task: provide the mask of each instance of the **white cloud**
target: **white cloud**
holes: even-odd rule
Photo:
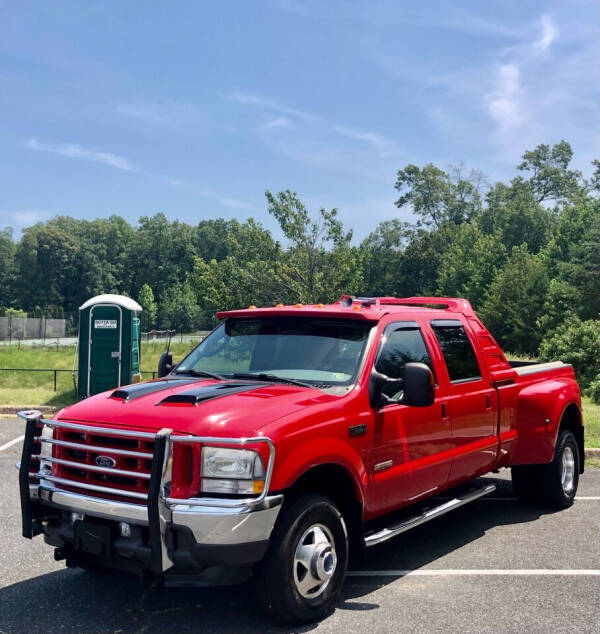
[[[237,92],[231,95],[231,98],[241,104],[259,107],[265,109],[270,110],[301,119],[305,121],[313,121],[319,118],[316,115],[299,109],[286,107],[274,101],[255,94],[241,92]]]
[[[154,127],[171,128],[180,128],[186,125],[192,125],[202,121],[202,114],[193,105],[171,101],[163,101],[161,102],[135,102],[121,103],[116,105],[116,110],[118,114],[140,123]]]
[[[55,145],[39,143],[36,139],[31,138],[24,144],[26,148],[33,150],[53,153],[70,158],[85,160],[101,163],[121,170],[130,171],[136,171],[128,159],[112,153],[93,150],[83,147],[77,144],[67,143]]]
[[[116,108],[117,112],[122,115],[130,118],[139,120],[154,125],[168,126],[175,125],[173,121],[162,113],[155,106],[148,104],[118,104]]]
[[[189,186],[187,182],[181,179],[173,178],[169,176],[164,175],[159,177],[162,181],[174,187],[181,188],[185,188]]]
[[[24,143],[25,147],[32,150],[52,153],[71,158],[90,161],[104,164],[119,169],[161,181],[171,186],[179,188],[184,188],[189,187],[189,183],[181,179],[172,177],[168,175],[148,172],[133,166],[131,162],[124,157],[111,153],[98,151],[85,148],[77,144],[63,143],[65,144],[43,144],[32,138]]]
[[[534,41],[532,45],[533,48],[541,52],[547,50],[557,37],[557,30],[550,16],[544,15],[540,20],[542,32],[540,38]]]
[[[277,117],[272,119],[263,125],[262,124],[261,129],[265,130],[274,129],[282,129],[289,128],[293,125],[291,121],[288,117]]]
[[[496,84],[493,90],[486,96],[487,106],[489,113],[496,124],[502,131],[512,130],[521,124],[523,119],[519,103],[520,87],[520,72],[519,67],[514,64],[503,64],[498,68],[497,75]]]
[[[337,125],[332,128],[336,133],[360,142],[365,143],[375,149],[380,157],[385,158],[399,155],[399,150],[395,142],[388,138],[380,134]]]
[[[22,227],[29,226],[47,219],[52,213],[48,211],[39,209],[25,209],[23,210],[15,211],[8,214],[17,227]]]
[[[57,214],[48,210],[33,208],[27,208],[25,209],[5,211],[0,210],[0,218],[2,218],[0,225],[1,228],[8,226],[13,229],[13,240],[19,240],[24,229],[33,225],[39,222],[42,222]]]
[[[207,188],[202,188],[197,192],[203,197],[213,201],[224,207],[237,210],[246,210],[251,209],[253,205],[244,201],[220,195],[219,193]]]

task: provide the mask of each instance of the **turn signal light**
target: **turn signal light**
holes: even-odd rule
[[[201,448],[199,444],[195,443],[186,444],[178,442],[173,445],[172,475],[171,492],[172,497],[183,498],[191,497],[199,492],[200,488],[200,456]]]
[[[253,483],[253,493],[258,494],[262,493],[264,489],[264,480],[254,480]]]

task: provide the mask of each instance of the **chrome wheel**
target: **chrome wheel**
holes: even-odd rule
[[[307,529],[299,540],[295,552],[293,566],[293,575],[296,588],[302,597],[310,599],[321,595],[329,583],[335,572],[337,564],[337,559],[334,539],[329,529],[321,524],[315,524]]]
[[[564,447],[561,460],[561,482],[564,493],[568,495],[571,494],[574,488],[575,478],[575,458],[574,453],[571,447],[568,445]]]

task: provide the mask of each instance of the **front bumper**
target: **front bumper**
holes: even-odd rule
[[[272,441],[261,437],[258,441],[268,443],[270,452],[265,481],[265,490],[259,497],[242,500],[214,498],[175,499],[169,497],[170,483],[170,460],[172,444],[177,439],[165,431],[151,436],[155,445],[147,498],[144,503],[132,503],[94,496],[95,490],[73,492],[73,485],[52,477],[42,466],[45,459],[35,452],[35,445],[41,443],[39,430],[42,425],[63,426],[72,424],[43,420],[35,411],[19,414],[28,420],[19,475],[24,536],[30,537],[43,532],[47,542],[57,547],[58,556],[76,562],[91,556],[89,547],[81,553],[81,542],[78,538],[78,522],[91,522],[107,528],[107,544],[97,556],[105,565],[119,567],[128,561],[143,569],[159,574],[173,568],[184,570],[198,570],[210,566],[225,566],[249,564],[261,559],[266,552],[270,536],[282,504],[283,495],[267,495],[274,457]],[[186,442],[222,442],[241,445],[255,440],[184,437]],[[129,536],[124,536],[119,526],[123,521],[129,525]],[[115,429],[95,427],[103,433],[116,433]]]

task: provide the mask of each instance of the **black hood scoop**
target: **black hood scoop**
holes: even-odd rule
[[[115,390],[110,394],[108,398],[120,400],[126,402],[172,387],[177,387],[196,382],[198,380],[190,379],[166,379],[148,383],[142,383],[129,386]]]
[[[213,384],[205,386],[200,386],[175,394],[169,395],[162,400],[156,405],[161,405],[177,403],[184,403],[192,405],[196,405],[201,402],[242,392],[254,390],[269,384],[265,383],[250,383],[228,382],[226,383]]]

